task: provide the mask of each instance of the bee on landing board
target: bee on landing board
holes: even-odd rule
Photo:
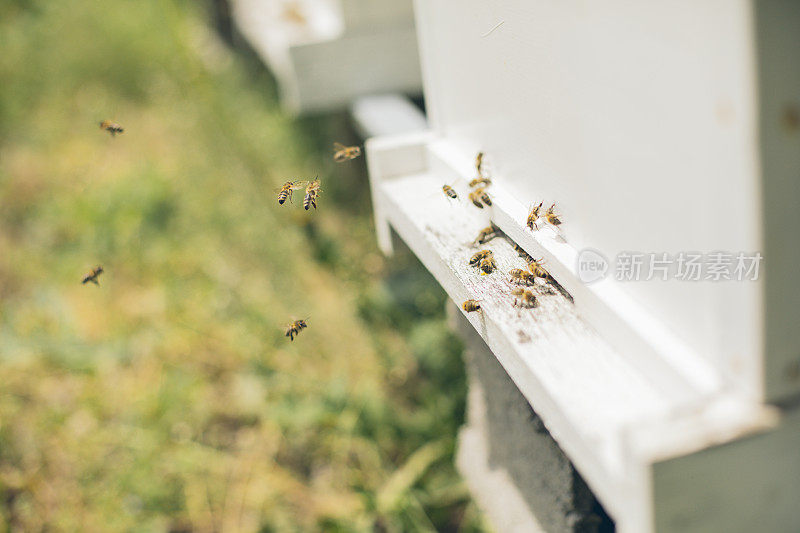
[[[493,252],[490,250],[481,250],[473,255],[470,260],[469,263],[470,266],[479,266],[479,263],[485,258],[489,257],[493,257]]]
[[[469,195],[469,200],[477,207],[482,209],[484,204],[488,206],[492,206],[492,202],[489,196],[485,191],[485,187],[481,187],[472,191]]]
[[[306,187],[304,200],[303,205],[305,210],[308,210],[312,205],[316,209],[317,207],[316,202],[317,198],[321,192],[320,184],[319,180],[315,178],[313,181],[309,182]]]
[[[524,249],[515,243],[513,245],[514,249],[518,254],[518,255],[524,259],[529,262],[533,259],[532,258]]]
[[[442,189],[446,196],[451,199],[458,199],[458,196],[455,190],[449,185],[446,184],[442,186]]]
[[[536,276],[529,272],[525,270],[521,269],[513,269],[509,271],[510,281],[515,283],[527,285],[534,285]]]
[[[92,269],[90,273],[85,276],[82,280],[82,285],[90,282],[95,284],[99,286],[98,276],[104,272],[103,267],[99,265]]]
[[[557,227],[557,226],[561,225],[560,215],[555,213],[555,202],[546,211],[544,217],[548,223],[552,225]]]
[[[528,270],[534,277],[538,277],[546,279],[550,279],[550,275],[548,271],[543,267],[543,260],[531,258],[528,264]]]
[[[540,218],[540,212],[543,202],[540,202],[537,206],[533,206],[530,211],[527,218],[526,223],[527,227],[532,230],[536,230],[537,229],[536,225],[536,221]]]
[[[495,261],[493,256],[488,256],[480,260],[479,267],[481,271],[481,275],[491,274],[497,267],[496,261]]]
[[[353,146],[347,147],[338,142],[334,142],[335,153],[333,157],[335,162],[342,162],[354,159],[361,155],[361,148],[358,146]]]
[[[535,296],[532,291],[522,288],[517,288],[510,293],[515,296],[514,305],[519,307],[530,308],[537,306],[537,301]]]
[[[463,310],[468,313],[473,312],[480,311],[481,309],[479,302],[473,299],[469,299],[464,301],[462,305]]]
[[[99,127],[104,130],[109,132],[113,138],[117,133],[122,133],[124,130],[120,125],[114,122],[107,120],[105,120],[99,123]]]
[[[275,192],[278,192],[278,204],[283,205],[288,198],[291,203],[292,199],[293,191],[303,188],[303,181],[288,181],[281,187],[275,190]]]
[[[289,337],[291,342],[295,338],[293,337],[298,335],[303,329],[307,327],[307,319],[301,319],[299,320],[295,320],[286,326],[286,331],[284,335]]]
[[[490,240],[498,235],[499,229],[493,225],[481,230],[473,243],[484,244]]]

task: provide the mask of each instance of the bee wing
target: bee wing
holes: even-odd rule
[[[348,148],[342,144],[338,142],[334,142],[333,144],[334,148],[338,151],[346,150]]]
[[[295,190],[301,189],[305,186],[307,182],[304,180],[299,180],[292,182],[292,189]]]

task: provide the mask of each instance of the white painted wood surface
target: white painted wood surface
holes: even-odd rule
[[[755,50],[751,4],[747,0],[662,1],[638,3],[621,0],[594,4],[573,0],[562,2],[495,0],[423,0],[416,3],[425,90],[433,132],[447,141],[467,162],[479,150],[485,151],[499,183],[525,207],[543,200],[557,203],[563,214],[565,238],[575,251],[590,247],[611,258],[624,251],[667,253],[729,251],[733,253],[762,251]],[[686,282],[653,280],[615,284],[615,289],[643,309],[688,352],[710,364],[719,377],[743,395],[758,398],[764,396],[761,283]]]
[[[480,300],[483,311],[466,315],[581,473],[615,519],[621,531],[645,531],[650,520],[650,466],[663,458],[695,451],[711,444],[774,426],[774,414],[721,388],[701,388],[677,371],[665,375],[670,363],[643,365],[612,347],[582,316],[581,309],[561,293],[538,290],[539,306],[534,309],[515,309],[507,277],[508,270],[526,266],[507,238],[496,238],[480,248],[471,244],[480,230],[500,211],[498,206],[481,210],[464,200],[468,191],[463,179],[453,183],[462,200],[448,200],[440,189],[451,175],[442,173],[430,134],[367,141],[367,155],[380,240],[386,250],[390,245],[389,225],[400,235],[457,304],[469,298]],[[493,250],[499,269],[491,275],[481,275],[467,263],[472,254],[483,248]]]
[[[396,92],[418,94],[421,86],[416,38],[411,11],[411,0],[370,0],[367,6],[360,0],[231,0],[233,18],[243,35],[274,73],[278,82],[282,103],[289,110],[296,113],[320,111],[346,107],[354,99],[365,95]]]

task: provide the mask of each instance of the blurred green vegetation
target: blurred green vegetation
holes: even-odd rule
[[[0,299],[0,517],[8,531],[368,531],[481,530],[485,526],[452,464],[456,432],[463,419],[465,383],[458,342],[444,325],[442,292],[407,252],[385,260],[375,248],[363,158],[341,166],[331,163],[331,141],[354,142],[344,116],[293,120],[278,111],[273,80],[249,53],[230,50],[209,26],[206,5],[186,0],[50,1],[0,1]],[[272,190],[284,181],[321,175],[324,191],[318,212],[307,213],[296,203],[279,207]],[[292,317],[309,317],[309,327],[291,344],[283,335],[283,325]],[[106,268],[98,287],[80,285],[80,278],[96,263]],[[113,139],[96,126],[103,118],[120,122],[126,131]]]

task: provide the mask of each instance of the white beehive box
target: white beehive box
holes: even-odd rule
[[[268,65],[277,79],[283,105],[292,112],[314,112],[344,107],[356,98],[367,95],[398,92],[416,94],[420,91],[420,74],[411,0],[230,0],[233,18],[245,38]]]
[[[749,520],[784,532],[800,526],[800,435],[797,412],[772,408],[765,401],[791,402],[800,392],[800,289],[793,272],[800,261],[800,110],[800,3],[714,0],[670,2],[552,2],[521,0],[418,0],[415,7],[430,133],[369,140],[367,150],[380,243],[389,252],[391,226],[459,304],[467,298],[481,299],[483,310],[469,319],[623,531],[735,531]],[[559,294],[542,296],[538,309],[517,311],[502,274],[480,276],[466,262],[475,249],[469,242],[491,221],[534,257],[541,257],[575,302]],[[614,258],[625,252],[652,254],[704,253],[707,262],[700,281],[661,280],[617,281],[611,271],[605,279],[587,285],[578,275],[577,262],[599,252],[614,269]],[[763,256],[757,280],[714,281],[708,262],[716,252]],[[483,150],[495,182],[489,190],[494,206],[479,210],[466,201],[467,182],[475,176],[474,156]],[[542,201],[557,203],[564,222],[559,233],[548,227],[533,232],[524,226],[528,208]],[[501,271],[524,265],[507,240],[490,241]],[[453,184],[462,201],[448,201],[440,189],[443,184]],[[748,464],[748,478],[729,480],[742,461]]]

